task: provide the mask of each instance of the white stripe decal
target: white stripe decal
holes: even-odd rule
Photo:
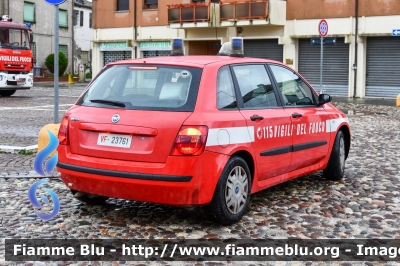
[[[339,126],[344,122],[345,122],[349,123],[349,119],[346,117],[344,118],[340,118],[328,120],[326,122],[326,132],[335,132],[337,131]]]
[[[219,128],[215,128],[209,129],[207,141],[206,146],[215,146],[232,144],[249,143],[254,142],[254,127],[253,126],[249,127],[239,127]]]

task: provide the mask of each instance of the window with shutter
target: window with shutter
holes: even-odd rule
[[[158,7],[158,0],[144,0],[144,4],[143,8],[146,9],[157,9]]]
[[[66,45],[59,45],[59,52],[63,53],[68,59],[68,46]]]
[[[80,11],[80,26],[83,26],[84,20],[84,12],[82,11]]]
[[[67,12],[67,10],[64,10],[60,9],[59,12],[59,27],[68,27]]]
[[[89,51],[82,51],[81,54],[81,58],[82,64],[85,64],[83,65],[88,66],[89,60]]]
[[[117,0],[117,11],[129,11],[129,0]]]
[[[35,22],[35,7],[34,3],[26,2],[24,2],[24,22]]]

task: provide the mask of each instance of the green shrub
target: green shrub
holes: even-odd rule
[[[92,78],[92,73],[86,73],[86,78],[89,78],[87,79]]]
[[[64,73],[68,65],[68,60],[66,56],[61,52],[59,52],[59,76],[62,76]],[[54,74],[54,53],[48,55],[45,60],[45,64],[47,68],[50,72]]]

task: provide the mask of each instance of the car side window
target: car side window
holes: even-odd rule
[[[269,65],[272,71],[284,100],[284,104],[289,106],[294,105],[316,105],[313,97],[312,89],[296,74],[292,71],[284,67],[276,65]]]
[[[233,83],[232,78],[229,67],[226,66],[221,68],[218,72],[217,81],[217,103],[218,109],[225,109],[236,108],[237,106]]]
[[[278,106],[274,91],[270,80],[264,65],[241,65],[239,66],[234,66],[233,68],[239,87],[245,108],[260,108],[273,107]]]

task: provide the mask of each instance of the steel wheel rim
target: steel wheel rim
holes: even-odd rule
[[[228,176],[225,189],[225,200],[228,211],[233,214],[237,214],[243,210],[247,201],[248,195],[248,178],[246,172],[244,168],[240,166],[235,166],[231,171]]]
[[[343,137],[340,138],[339,147],[340,163],[340,167],[342,172],[344,172],[345,164],[345,148],[344,141]]]

